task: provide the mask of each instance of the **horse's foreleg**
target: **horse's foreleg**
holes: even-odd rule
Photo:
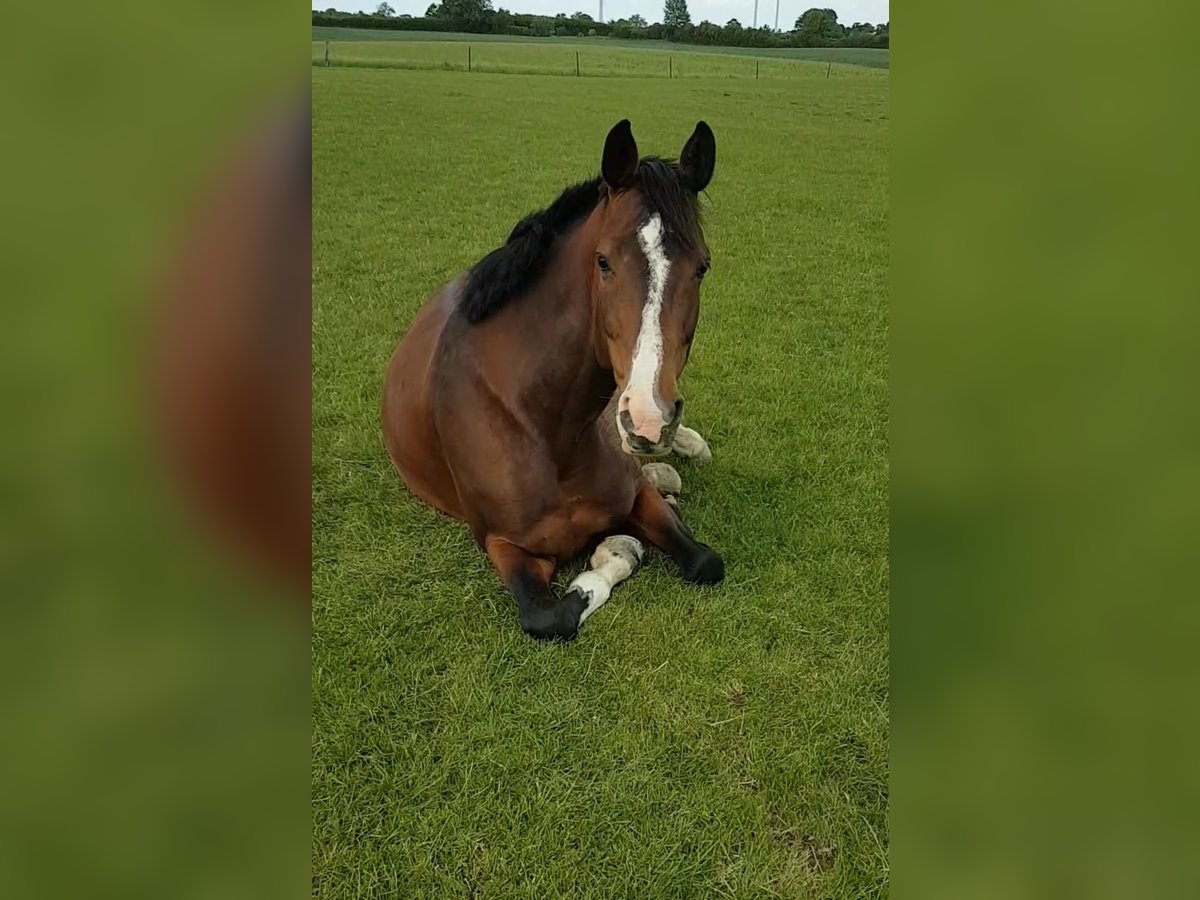
[[[571,583],[567,597],[577,593],[585,598],[585,607],[580,617],[580,624],[608,600],[614,587],[631,575],[641,561],[644,551],[643,545],[636,538],[625,535],[614,535],[603,540],[593,554],[590,561],[591,569],[582,573]]]
[[[523,630],[532,637],[542,640],[570,640],[575,637],[586,599],[578,596],[560,601],[554,596],[551,586],[556,564],[551,560],[535,556],[506,540],[489,538],[485,544],[489,558],[506,586],[517,600],[520,622]]]
[[[628,520],[630,531],[638,538],[659,548],[677,564],[685,581],[702,585],[712,585],[724,580],[724,566],[721,557],[709,547],[696,541],[673,508],[648,481],[643,481],[640,487]]]

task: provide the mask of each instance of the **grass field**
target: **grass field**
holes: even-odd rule
[[[471,71],[494,73],[575,75],[577,60],[581,76],[712,78],[810,79],[842,76],[887,78],[883,70],[864,70],[857,66],[788,58],[765,58],[731,54],[666,52],[647,48],[632,49],[593,43],[571,45],[559,42],[526,42],[366,41],[331,43],[330,65],[383,68],[468,70],[468,48]],[[325,43],[312,42],[313,64],[324,63]]]
[[[850,64],[862,67],[889,68],[889,53],[887,49],[861,48],[758,48],[713,46],[707,47],[663,41],[648,41],[609,38],[553,37],[531,39],[526,36],[435,32],[399,31],[315,26],[311,29],[313,43],[336,42],[446,42],[469,43],[476,46],[492,43],[525,43],[540,46],[564,45],[570,52],[592,50],[603,53],[614,48],[630,49],[649,53],[695,53],[804,60]]]
[[[888,892],[888,417],[887,362],[888,81],[877,72],[810,81],[591,79],[317,67],[313,68],[313,893],[321,897],[883,897]],[[387,460],[376,415],[386,359],[426,294],[502,241],[519,215],[550,201],[567,182],[594,174],[607,128],[627,115],[643,153],[676,154],[699,117],[718,135],[718,164],[708,199],[707,236],[713,255],[694,352],[683,382],[690,424],[708,437],[716,459],[705,469],[682,464],[684,513],[699,538],[723,552],[728,580],[715,590],[691,589],[655,554],[566,647],[537,644],[520,633],[514,604],[462,527],[409,497]]]

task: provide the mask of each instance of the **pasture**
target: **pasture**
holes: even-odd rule
[[[501,34],[474,34],[458,32],[433,32],[312,26],[312,39],[314,44],[329,42],[401,42],[405,43],[448,42],[477,45],[492,43],[518,43],[533,47],[559,45],[560,50],[603,53],[614,48],[631,49],[646,53],[681,53],[708,55],[718,54],[842,63],[875,68],[889,68],[889,49],[845,47],[819,48],[762,48],[719,46],[702,46],[664,41],[651,41],[602,37],[579,37],[551,36],[532,39],[526,36]]]
[[[781,57],[775,58],[716,53],[682,53],[643,48],[634,49],[594,44],[572,46],[561,42],[396,41],[335,42],[330,44],[330,65],[377,68],[433,69],[515,74],[538,74],[572,76],[603,77],[796,79],[806,80],[847,76],[887,78],[883,70],[866,71],[857,66]],[[324,65],[325,43],[312,43],[312,64]]]
[[[415,897],[882,897],[887,894],[888,626],[888,83],[886,72],[858,68],[827,79],[598,79],[359,68],[313,67],[313,631],[312,638],[313,894],[324,898]],[[718,163],[708,194],[706,236],[713,255],[694,349],[682,382],[689,424],[706,436],[716,457],[706,468],[675,461],[684,481],[682,511],[698,538],[723,553],[728,579],[714,590],[686,586],[656,552],[569,645],[542,645],[521,634],[514,603],[464,528],[408,496],[386,457],[378,421],[381,376],[393,346],[428,293],[503,241],[520,215],[549,203],[566,183],[596,174],[606,130],[628,116],[642,152],[675,156],[700,117],[717,133]],[[578,564],[559,573],[560,588],[581,568]]]
[[[545,43],[420,41],[366,41],[330,43],[330,65],[376,68],[433,69],[514,74],[545,74],[596,77],[799,79],[803,80],[849,76],[887,78],[885,71],[864,72],[859,66],[794,59],[713,53],[681,53],[647,49],[631,49],[592,44],[576,47],[558,42]],[[315,66],[324,64],[325,46],[323,42],[312,43],[312,61]]]

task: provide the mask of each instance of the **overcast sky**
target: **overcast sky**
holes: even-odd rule
[[[779,27],[786,31],[804,11],[814,6],[834,9],[838,14],[838,21],[847,25],[859,22],[878,24],[889,20],[889,0],[779,0]],[[707,19],[721,25],[733,17],[748,27],[753,23],[755,0],[687,0],[693,24]],[[599,0],[493,0],[493,7],[517,12],[553,15],[562,12],[570,14],[580,10],[597,17]],[[662,21],[663,0],[604,0],[605,21],[623,18],[639,13],[650,22]],[[380,0],[313,0],[313,9],[334,8],[345,11],[373,11]],[[398,14],[422,15],[432,0],[387,0]],[[758,25],[774,25],[775,0],[759,0]]]

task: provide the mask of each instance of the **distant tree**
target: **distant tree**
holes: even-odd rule
[[[722,31],[721,27],[710,21],[704,20],[695,29],[693,37],[698,43],[706,45],[714,45],[720,42]]]
[[[686,0],[665,0],[663,24],[666,28],[673,31],[682,29],[692,24]]]
[[[451,23],[454,30],[479,33],[489,31],[494,13],[491,0],[443,0],[438,9],[438,17]]]
[[[841,37],[842,27],[838,24],[836,10],[811,8],[806,11],[796,20],[795,29],[801,45],[810,47],[829,46],[836,40]]]
[[[380,0],[372,13],[312,9],[313,26],[323,26],[507,34],[542,37],[558,34],[566,36],[605,36],[651,40],[672,40],[695,44],[763,48],[799,46],[889,48],[889,23],[874,25],[860,21],[846,26],[838,22],[836,11],[828,8],[811,8],[795,20],[794,30],[784,35],[767,26],[749,29],[734,17],[721,26],[707,20],[693,26],[687,0],[664,0],[663,22],[651,24],[640,14],[600,23],[589,13],[580,11],[568,16],[565,12],[552,16],[492,9],[494,0],[444,0],[430,3],[422,17],[397,14],[390,0]]]
[[[848,28],[844,28],[843,42],[846,46],[865,47],[874,46],[875,40],[875,26],[869,23],[856,22]]]

